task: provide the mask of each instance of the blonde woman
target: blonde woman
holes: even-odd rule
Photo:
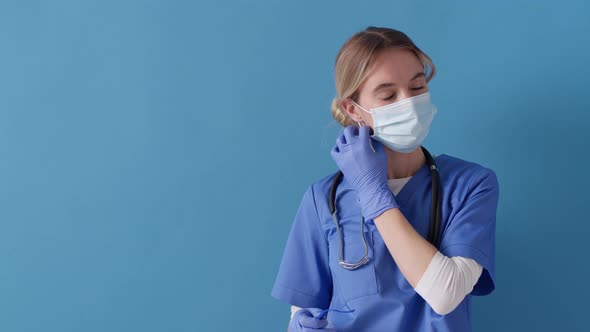
[[[495,289],[495,233],[499,186],[495,172],[487,167],[446,154],[432,155],[421,145],[438,110],[431,102],[428,83],[436,75],[433,61],[402,32],[389,28],[370,27],[352,36],[341,48],[336,58],[335,77],[337,94],[332,106],[332,115],[344,128],[330,153],[339,170],[311,184],[304,194],[290,231],[272,293],[274,297],[293,306],[289,331],[461,331],[471,331],[471,295],[488,295]]]

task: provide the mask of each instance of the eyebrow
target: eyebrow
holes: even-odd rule
[[[387,82],[386,83],[382,83],[377,86],[373,91],[375,93],[379,90],[384,88],[391,87],[396,85],[395,83]],[[410,81],[411,81],[419,77],[424,76],[425,78],[425,76],[424,72],[419,72],[412,77]]]

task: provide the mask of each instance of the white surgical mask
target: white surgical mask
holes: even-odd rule
[[[371,137],[382,143],[389,148],[396,151],[404,153],[409,153],[417,149],[428,134],[432,120],[437,112],[437,108],[430,103],[430,94],[427,92],[406,99],[376,108],[371,108],[370,112],[354,102],[361,109],[371,114],[373,121],[373,129],[374,133]]]

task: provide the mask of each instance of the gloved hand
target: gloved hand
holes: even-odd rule
[[[329,323],[325,317],[326,311],[318,308],[303,308],[296,311],[290,323],[288,328],[288,332],[312,332],[316,331],[331,332],[337,332],[332,326],[329,326]]]
[[[387,158],[384,147],[381,143],[370,138],[370,132],[371,128],[367,126],[356,127],[351,125],[346,127],[336,140],[336,144],[331,151],[331,155],[346,179],[352,185],[358,196],[362,210],[362,213],[365,219],[373,219],[381,214],[385,211],[391,208],[400,208],[387,184]]]

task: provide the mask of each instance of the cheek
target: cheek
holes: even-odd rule
[[[364,123],[372,128],[373,128],[373,121],[371,115],[372,114],[366,113],[361,115]]]

